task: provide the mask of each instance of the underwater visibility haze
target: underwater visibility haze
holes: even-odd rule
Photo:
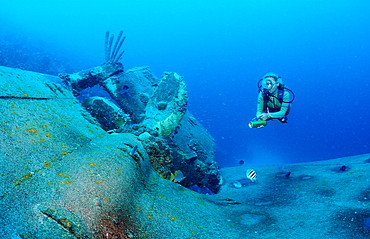
[[[370,5],[369,1],[317,1],[274,1],[270,0],[254,1],[245,0],[225,1],[151,1],[147,0],[129,1],[30,1],[2,1],[0,11],[0,65],[53,74],[75,72],[102,64],[104,60],[104,35],[107,30],[116,34],[122,29],[127,38],[122,48],[126,50],[121,61],[126,69],[138,66],[149,66],[158,78],[166,71],[176,72],[185,78],[189,97],[188,108],[216,140],[216,160],[221,167],[237,166],[242,159],[247,164],[274,164],[313,161],[370,153],[369,101],[370,47],[370,30],[368,16]],[[248,129],[248,122],[255,117],[258,91],[257,82],[266,72],[274,72],[281,76],[285,84],[294,91],[296,98],[291,108],[288,125],[270,122],[263,129]]]

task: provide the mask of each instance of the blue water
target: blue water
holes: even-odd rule
[[[158,78],[166,71],[174,71],[185,77],[189,93],[189,109],[216,139],[217,147],[216,159],[222,167],[237,165],[241,159],[248,164],[285,163],[301,162],[337,158],[370,152],[370,109],[369,105],[370,73],[370,29],[369,22],[370,2],[364,0],[350,1],[346,0],[328,1],[323,0],[301,1],[287,0],[283,1],[267,0],[254,1],[242,0],[223,1],[219,0],[207,1],[151,1],[147,0],[125,1],[45,1],[2,1],[0,11],[0,42],[5,39],[17,41],[23,38],[21,46],[27,49],[41,49],[51,54],[46,57],[42,54],[33,59],[42,59],[39,65],[49,69],[56,62],[70,65],[61,70],[81,70],[104,63],[104,38],[106,29],[116,34],[122,29],[127,37],[123,47],[125,51],[122,61],[126,69],[148,65]],[[264,129],[249,129],[247,124],[256,114],[257,82],[265,73],[271,71],[279,74],[288,87],[296,93],[296,99],[290,113],[288,125],[271,122]]]

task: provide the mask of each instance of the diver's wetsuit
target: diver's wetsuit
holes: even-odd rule
[[[289,108],[290,103],[284,103],[290,101],[290,95],[289,91],[285,89],[284,92],[283,99],[283,103],[280,103],[278,99],[278,90],[276,91],[274,95],[275,97],[272,96],[264,97],[261,91],[258,96],[258,101],[256,117],[263,113],[269,113],[271,117],[271,119],[280,119],[286,116],[287,111]],[[267,106],[268,110],[269,111],[265,110],[264,112],[264,98],[268,98]]]

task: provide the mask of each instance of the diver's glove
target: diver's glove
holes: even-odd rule
[[[271,115],[268,113],[263,113],[259,115],[258,118],[262,120],[267,120],[271,118]]]

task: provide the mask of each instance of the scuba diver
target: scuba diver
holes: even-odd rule
[[[267,73],[258,83],[259,92],[256,117],[249,123],[249,128],[261,128],[266,126],[266,120],[277,120],[283,123],[287,123],[287,115],[289,114],[290,106],[293,101],[295,97],[293,92],[289,89],[285,87],[281,78],[281,77],[274,73]]]

